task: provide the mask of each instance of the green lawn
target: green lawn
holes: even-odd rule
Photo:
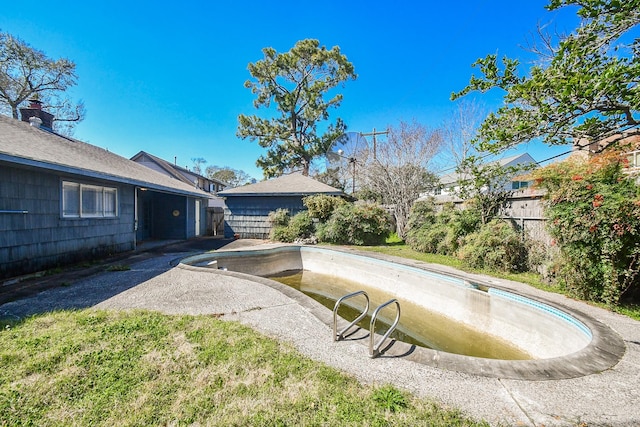
[[[115,312],[89,310],[64,311],[40,315],[15,324],[0,319],[0,426],[43,425],[57,426],[94,425],[144,426],[151,425],[248,425],[256,426],[317,425],[389,426],[400,425],[459,426],[485,426],[489,424],[464,418],[459,411],[447,409],[388,385],[375,387],[361,384],[353,378],[325,365],[306,358],[289,345],[267,338],[236,322],[228,322],[209,316],[169,316],[145,311]],[[420,253],[412,250],[401,242],[395,241],[383,246],[358,248],[402,257],[463,268],[456,258]],[[533,274],[499,276],[549,289]],[[619,312],[640,320],[640,306],[622,307]]]
[[[42,425],[59,426],[88,425],[94,426],[205,425],[298,426],[302,425],[353,426],[422,425],[437,426],[479,426],[488,424],[469,420],[454,410],[446,409],[387,385],[376,387],[360,384],[357,380],[301,355],[289,345],[265,337],[235,322],[228,322],[209,316],[169,316],[151,312],[112,312],[89,310],[66,311],[40,315],[16,324],[3,326],[0,332],[0,426]]]

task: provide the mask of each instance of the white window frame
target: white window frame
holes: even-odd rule
[[[640,150],[635,150],[637,151],[633,151],[626,153],[625,152],[625,156],[629,161],[629,168],[632,169],[636,169],[640,168]]]
[[[62,181],[61,214],[63,218],[116,218],[118,215],[118,193],[117,188],[85,184],[69,181]],[[76,196],[70,200],[67,196],[74,192]],[[87,197],[95,198],[92,202]],[[77,206],[69,206],[70,202]]]

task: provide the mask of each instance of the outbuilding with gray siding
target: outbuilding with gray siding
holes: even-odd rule
[[[287,209],[292,216],[306,209],[303,203],[303,197],[318,194],[346,197],[345,193],[340,190],[298,173],[294,173],[254,184],[234,188],[222,191],[217,194],[225,199],[225,237],[267,239],[272,227],[268,217],[270,212],[280,209]]]

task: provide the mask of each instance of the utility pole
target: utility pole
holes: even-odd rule
[[[376,136],[379,135],[388,135],[389,130],[383,131],[378,131],[374,128],[373,127],[373,131],[369,133],[361,133],[362,136],[373,136],[373,156],[374,160],[377,160],[377,145]]]

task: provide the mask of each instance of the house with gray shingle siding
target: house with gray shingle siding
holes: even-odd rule
[[[230,237],[267,239],[272,226],[268,219],[269,213],[278,209],[287,209],[292,216],[306,209],[302,201],[304,197],[317,194],[346,197],[345,193],[340,190],[298,173],[294,173],[276,178],[219,192],[218,195],[225,198],[225,237]]]
[[[204,214],[210,194],[182,181],[166,176],[106,150],[78,140],[62,136],[42,127],[42,121],[32,119],[30,123],[0,115],[0,278],[10,277],[135,249],[141,242],[157,239],[186,239],[204,234],[205,227]]]

